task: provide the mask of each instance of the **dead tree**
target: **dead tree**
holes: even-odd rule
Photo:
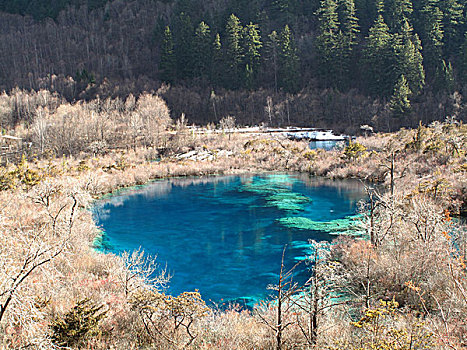
[[[298,284],[293,280],[295,269],[299,266],[301,262],[294,265],[291,269],[287,270],[285,269],[284,260],[286,247],[283,248],[280,272],[277,285],[268,286],[268,288],[277,292],[277,294],[272,301],[263,306],[267,308],[273,308],[275,312],[275,321],[268,319],[262,314],[261,310],[257,310],[257,315],[263,323],[267,325],[275,334],[276,342],[276,350],[280,350],[283,349],[283,333],[287,328],[295,323],[295,321],[288,321],[287,318],[294,305],[292,298],[299,292],[300,288]]]
[[[348,303],[348,298],[345,297],[346,293],[344,290],[345,282],[345,278],[337,273],[340,263],[330,260],[330,250],[328,244],[325,242],[310,241],[310,245],[314,248],[313,254],[308,258],[311,265],[311,276],[300,289],[297,297],[292,299],[295,306],[303,312],[296,312],[297,318],[296,322],[304,337],[309,348],[313,348],[317,343],[319,331],[321,327],[321,320],[327,312],[336,307],[344,305]]]

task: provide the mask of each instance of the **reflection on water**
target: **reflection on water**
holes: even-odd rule
[[[346,233],[353,230],[351,217],[355,212],[357,201],[363,197],[363,187],[358,181],[336,181],[313,178],[306,175],[270,174],[161,180],[140,188],[98,201],[94,209],[96,219],[105,232],[101,249],[118,253],[143,247],[146,252],[158,256],[159,264],[166,265],[173,274],[170,291],[175,294],[184,291],[198,289],[206,300],[256,300],[267,297],[266,285],[276,282],[282,250],[287,245],[286,263],[290,268],[296,261],[304,258],[309,249],[308,240],[332,240],[333,234]],[[304,280],[307,272],[305,266],[296,278]]]

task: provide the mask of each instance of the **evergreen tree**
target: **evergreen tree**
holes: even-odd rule
[[[251,24],[246,25],[243,36],[244,40],[244,57],[246,69],[246,86],[249,88],[253,87],[253,83],[256,79],[257,74],[259,66],[261,55],[260,51],[263,45],[262,43],[260,34],[258,30],[258,25],[250,23]]]
[[[460,67],[461,73],[460,77],[461,77],[460,81],[464,82],[464,85],[466,81],[467,83],[467,31],[464,37],[464,42],[460,49],[460,58],[461,62]]]
[[[259,31],[262,33],[269,33],[271,30],[271,20],[268,14],[265,10],[262,10],[257,13],[256,17],[254,22],[258,24]]]
[[[211,78],[211,82],[216,86],[222,86],[223,82],[224,63],[223,59],[222,50],[222,46],[220,37],[219,33],[217,33],[213,42],[212,47],[212,63]]]
[[[335,0],[321,0],[320,7],[317,13],[319,25],[318,31],[318,35],[316,39],[316,45],[319,67],[319,72],[324,85],[329,86],[337,86],[339,78],[337,68],[341,52],[338,52],[340,43],[342,43],[341,33],[339,31],[339,25],[337,9],[337,4]]]
[[[440,91],[445,91],[449,93],[454,92],[455,86],[455,82],[453,68],[451,62],[446,63],[446,61],[442,60],[441,66],[437,68],[435,79],[433,83],[434,89]]]
[[[406,20],[402,26],[402,31],[397,37],[397,48],[396,46],[397,54],[397,62],[396,71],[398,75],[403,75],[406,79],[410,89],[414,94],[418,94],[424,86],[425,80],[425,75],[423,65],[423,58],[421,52],[421,43],[417,34],[414,34],[412,28]]]
[[[228,87],[235,89],[240,87],[241,80],[240,73],[242,72],[241,67],[242,60],[244,55],[241,44],[242,40],[242,34],[243,30],[239,19],[232,13],[227,22],[226,27],[226,52],[225,61],[228,69],[227,74],[229,85]]]
[[[455,0],[444,0],[439,2],[440,9],[443,14],[442,26],[443,26],[444,35],[443,39],[445,56],[449,58],[453,55],[457,54],[457,51],[460,45],[462,45],[463,37],[461,27],[463,19],[463,8],[459,1]]]
[[[394,88],[393,93],[391,97],[390,104],[391,111],[392,111],[394,116],[399,117],[405,115],[409,111],[411,107],[409,97],[411,93],[407,81],[404,76],[405,75],[401,75],[398,80]]]
[[[228,9],[229,13],[235,13],[237,17],[242,18],[242,20],[248,22],[255,21],[256,17],[260,11],[261,7],[261,0],[232,0]]]
[[[346,41],[346,45],[350,48],[356,45],[356,41],[359,30],[358,18],[356,17],[356,13],[355,4],[354,0],[340,0],[339,4],[340,20],[342,31],[344,34]]]
[[[279,44],[279,57],[278,85],[288,92],[297,92],[299,88],[299,62],[297,54],[293,35],[288,25],[286,25],[280,35]]]
[[[179,79],[190,79],[193,75],[193,53],[194,31],[190,16],[182,12],[179,15],[176,21],[176,29],[174,34],[175,40],[174,39],[175,47],[175,53],[177,64],[177,71]]]
[[[283,26],[287,24],[292,22],[292,15],[293,9],[294,3],[293,5],[293,0],[273,0],[272,3],[272,7],[271,11],[279,26]]]
[[[412,0],[386,0],[384,3],[385,12],[385,17],[390,28],[394,32],[400,31],[401,28],[405,21],[408,21],[413,11],[412,4]]]
[[[355,0],[355,4],[356,12],[361,29],[362,33],[366,35],[369,29],[373,24],[378,15],[377,10],[377,5],[375,0]]]
[[[394,43],[394,38],[380,13],[374,24],[369,30],[364,54],[366,63],[365,68],[367,85],[369,93],[375,95],[388,95],[392,93],[395,81],[394,76],[394,67],[396,63],[396,58],[393,45]]]
[[[443,32],[442,27],[442,13],[438,6],[438,0],[424,0],[419,15],[419,32],[423,47],[424,65],[427,74],[432,80],[436,71],[441,65],[442,59]]]
[[[340,79],[345,88],[349,87],[353,78],[353,72],[355,72],[353,65],[354,64],[355,48],[357,44],[357,37],[359,30],[358,20],[356,16],[354,0],[340,0],[339,5],[339,10],[341,29],[338,46],[341,53],[340,62],[337,62]]]
[[[176,74],[176,61],[174,53],[173,42],[172,35],[169,26],[166,26],[164,33],[164,36],[161,49],[161,55],[159,67],[160,75],[161,80],[171,83],[174,81]]]
[[[208,25],[203,21],[198,26],[195,31],[194,50],[194,65],[195,75],[202,77],[207,77],[210,69],[211,61],[211,38],[210,29]]]
[[[278,80],[279,62],[280,40],[279,36],[276,31],[272,31],[268,36],[268,39],[265,44],[265,52],[263,66],[263,71],[264,71],[268,81],[272,81],[273,83],[274,89],[277,93],[278,89]]]

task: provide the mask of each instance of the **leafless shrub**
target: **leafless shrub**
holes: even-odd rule
[[[156,257],[146,256],[143,249],[139,249],[130,253],[128,252],[124,252],[121,257],[124,264],[117,274],[118,275],[124,291],[127,296],[141,289],[152,289],[160,291],[165,290],[168,286],[171,276],[167,274],[166,269],[160,269],[159,265],[156,262]]]

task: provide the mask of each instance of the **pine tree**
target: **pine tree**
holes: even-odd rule
[[[180,79],[190,79],[193,75],[193,53],[194,31],[190,16],[182,12],[179,15],[176,21],[176,25],[174,34],[175,48],[175,54],[177,62],[177,72]]]
[[[340,20],[342,31],[346,39],[346,45],[350,48],[356,45],[356,41],[359,30],[358,18],[356,17],[356,13],[355,4],[354,0],[340,0],[339,4]]]
[[[391,111],[392,111],[394,116],[399,117],[405,115],[409,111],[411,107],[409,97],[411,93],[406,79],[405,79],[404,75],[401,75],[398,80],[394,88],[393,93],[391,97],[390,104]]]
[[[254,21],[262,6],[260,0],[236,0],[230,2],[228,9],[229,13],[235,13],[237,17],[242,18],[242,20],[247,22]]]
[[[394,38],[380,13],[374,24],[369,30],[369,34],[366,41],[367,41],[364,54],[366,63],[364,69],[366,76],[367,86],[370,94],[377,95],[388,95],[392,93],[395,81],[394,76],[394,68],[396,64],[396,56],[394,50]]]
[[[443,40],[445,57],[449,58],[453,55],[456,55],[458,49],[462,44],[463,38],[462,33],[461,26],[463,19],[463,6],[456,0],[444,0],[439,2],[440,9],[443,14],[443,18],[442,23],[444,34]]]
[[[288,25],[286,25],[280,34],[279,45],[280,48],[279,53],[279,64],[278,85],[288,92],[297,92],[299,88],[299,62],[297,54],[293,35]]]
[[[160,76],[161,80],[169,83],[173,82],[176,76],[176,71],[175,69],[176,65],[176,61],[174,53],[173,42],[172,35],[169,26],[166,26],[164,33],[164,36],[161,49],[161,56],[159,66]]]
[[[358,18],[362,33],[366,35],[369,29],[373,24],[378,15],[377,8],[375,0],[355,0],[356,13]]]
[[[194,66],[195,76],[207,77],[210,69],[212,56],[211,53],[211,38],[210,29],[208,25],[203,21],[198,26],[195,31],[194,50]]]
[[[279,36],[276,31],[272,31],[268,36],[268,39],[265,44],[265,52],[263,64],[263,70],[268,80],[273,82],[275,92],[279,91],[278,90],[278,82],[279,62],[280,40]]]
[[[219,33],[217,33],[213,42],[212,47],[212,63],[211,78],[211,82],[216,86],[223,86],[223,80],[224,64],[222,52],[222,46],[220,37]]]
[[[419,15],[419,32],[423,47],[424,65],[428,77],[433,78],[437,69],[441,66],[442,58],[443,35],[442,22],[442,13],[439,8],[438,0],[424,0]]]
[[[337,86],[338,82],[338,77],[337,70],[339,58],[341,55],[340,51],[338,54],[339,45],[342,41],[341,33],[339,31],[339,25],[337,9],[337,4],[335,0],[321,0],[320,7],[317,13],[319,25],[318,31],[318,35],[316,39],[316,47],[317,51],[320,75],[324,85],[331,86]]]
[[[446,63],[446,61],[442,60],[441,66],[437,68],[433,85],[434,89],[440,91],[445,91],[449,93],[454,92],[455,88],[455,82],[453,68],[451,62]]]
[[[338,46],[340,49],[340,62],[337,62],[338,74],[342,85],[345,89],[350,86],[353,76],[352,72],[355,72],[354,65],[355,48],[357,44],[357,36],[359,32],[358,18],[356,16],[354,0],[339,0],[339,12],[341,31],[338,39],[339,41]]]
[[[400,30],[405,21],[409,20],[413,11],[412,4],[412,0],[386,0],[384,3],[385,11],[384,11],[387,22],[392,32],[396,32]]]
[[[246,70],[246,84],[247,88],[252,88],[253,84],[256,79],[257,74],[259,67],[261,55],[260,51],[263,45],[262,43],[260,34],[258,30],[258,25],[250,23],[251,24],[246,25],[243,36],[244,40],[244,58]]]
[[[268,14],[265,10],[261,10],[256,15],[254,23],[258,24],[259,31],[262,33],[269,33],[271,30],[271,20]]]
[[[413,94],[418,94],[424,86],[425,80],[425,75],[423,65],[423,58],[421,52],[421,43],[417,34],[414,34],[412,28],[406,20],[402,26],[401,33],[396,36],[397,48],[396,46],[397,56],[397,65],[395,70],[397,75],[403,75],[406,79],[410,89]]]
[[[227,73],[229,83],[229,87],[235,89],[240,87],[241,79],[240,73],[242,73],[241,66],[244,54],[241,46],[243,29],[241,25],[240,20],[233,14],[231,14],[227,22],[226,27],[226,52],[225,61],[227,65],[228,72]]]
[[[292,6],[293,8],[292,0],[273,0],[272,3],[272,7],[271,11],[274,17],[277,21],[279,26],[283,26],[289,23],[291,23],[292,19]]]
[[[466,82],[467,80],[467,31],[464,37],[464,42],[460,49],[460,61],[461,59],[460,65],[461,77],[460,81]]]

